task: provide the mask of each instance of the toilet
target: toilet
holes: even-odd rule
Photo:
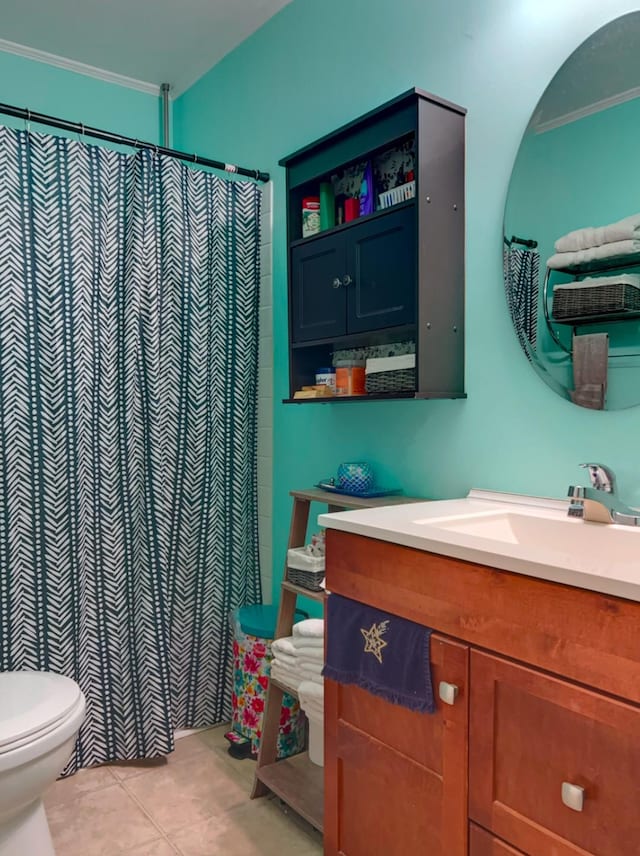
[[[53,783],[68,761],[85,714],[85,699],[78,685],[67,677],[49,672],[23,671],[19,672],[0,672],[0,856],[55,856],[42,801],[45,790]]]

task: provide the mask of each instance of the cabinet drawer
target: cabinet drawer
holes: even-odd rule
[[[470,684],[469,817],[531,856],[638,856],[640,835],[637,797],[640,784],[640,709],[636,707],[488,654],[471,652]]]
[[[435,714],[420,714],[390,703],[358,688],[325,681],[325,853],[349,856],[368,856],[375,853],[433,856],[467,856],[467,802],[468,646],[434,635],[431,642],[432,681],[437,695],[440,680],[458,686],[458,694],[453,704],[445,704],[438,698]]]
[[[524,856],[524,854],[472,823],[470,823],[469,832],[469,856]]]

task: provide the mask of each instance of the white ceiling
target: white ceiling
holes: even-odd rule
[[[23,0],[1,0],[0,41],[11,42],[141,81],[155,84],[170,83],[175,93],[183,91],[292,0]]]
[[[597,31],[578,48],[567,60],[550,83],[536,109],[532,122],[534,128],[551,128],[640,95],[640,12],[633,12],[614,20]]]

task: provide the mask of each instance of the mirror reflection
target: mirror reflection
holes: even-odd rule
[[[640,126],[640,12],[635,12],[611,22],[582,44],[559,70],[540,100],[523,138],[511,178],[505,212],[504,267],[507,304],[522,349],[536,371],[557,392],[580,406],[595,409],[618,409],[640,404],[640,170],[638,164],[638,130]]]

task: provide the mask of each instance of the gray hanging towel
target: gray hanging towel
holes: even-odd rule
[[[327,603],[326,664],[323,671],[324,676],[343,684],[354,684],[393,703],[404,706],[414,711],[432,713],[435,709],[430,666],[430,645],[431,629],[391,614],[337,595],[331,595]]]
[[[504,252],[504,282],[508,307],[520,344],[527,358],[531,361],[531,354],[536,348],[539,293],[540,289],[539,274],[539,254],[535,251],[505,247]]]
[[[571,393],[572,401],[580,406],[592,409],[604,409],[606,397],[608,364],[608,348],[609,338],[607,333],[595,333],[597,334],[574,335],[572,355],[574,382],[575,389]]]

